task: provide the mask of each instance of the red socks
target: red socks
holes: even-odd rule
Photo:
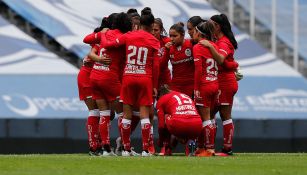
[[[146,119],[141,119],[142,135],[143,149],[144,151],[148,151],[149,143],[150,134],[151,126],[149,118],[144,118]]]
[[[100,148],[101,148],[101,146],[99,138],[99,109],[89,110],[89,114],[86,125],[88,135],[88,139],[89,145],[91,151],[95,151]]]
[[[103,110],[105,111],[100,111],[100,119],[99,126],[100,134],[103,146],[104,145],[110,145],[110,137],[109,133],[110,129],[110,110]]]
[[[123,118],[122,121],[121,128],[121,132],[122,140],[124,148],[126,151],[130,151],[131,149],[131,142],[130,138],[131,130],[131,120]]]
[[[223,122],[223,136],[224,140],[223,149],[227,150],[231,150],[232,149],[232,145],[234,132],[234,126],[232,120],[233,119],[229,119],[224,121]]]
[[[208,121],[204,121],[203,124],[204,140],[206,150],[207,149],[214,149],[215,145],[214,140],[215,142],[214,135],[214,128],[210,120],[206,120]]]

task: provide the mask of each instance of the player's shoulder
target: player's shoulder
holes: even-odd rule
[[[220,46],[219,47],[223,46],[227,46],[231,48],[232,46],[233,48],[232,44],[229,39],[225,36],[223,36],[223,37],[219,39],[216,43],[216,45]]]

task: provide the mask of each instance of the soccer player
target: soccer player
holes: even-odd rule
[[[89,111],[89,117],[88,115],[86,126],[88,135],[89,149],[90,149],[89,154],[92,156],[96,155],[96,156],[101,154],[101,145],[99,135],[99,110],[95,100],[93,100],[93,90],[90,81],[90,74],[92,70],[94,63],[93,59],[92,61],[87,55],[83,60],[83,64],[78,74],[78,82],[79,96],[80,100],[84,101]],[[109,24],[108,20],[105,16],[102,20],[100,27],[98,27],[94,30],[94,34],[95,34],[99,32],[104,28],[106,28],[110,27]],[[91,52],[97,53],[99,49],[99,45],[97,44],[91,44]]]
[[[238,85],[234,71],[239,65],[234,61],[234,53],[238,46],[237,42],[231,29],[230,23],[226,15],[221,14],[219,15],[215,15],[210,18],[214,25],[215,29],[215,35],[217,38],[216,46],[217,44],[218,48],[217,50],[212,44],[207,41],[203,40],[201,43],[210,49],[210,51],[215,59],[219,64],[218,81],[219,85],[218,108],[223,124],[223,133],[224,141],[222,150],[222,154],[216,154],[219,155],[223,155],[225,156],[233,154],[232,150],[232,146],[234,131],[234,126],[231,115],[232,108],[233,102],[233,98],[236,93],[238,89]]]
[[[124,47],[104,49],[104,42],[100,42],[100,51],[99,56],[96,54],[89,54],[90,58],[97,59],[101,56],[106,55],[111,59],[110,64],[105,64],[95,63],[92,71],[90,76],[92,85],[93,85],[95,98],[100,111],[100,122],[99,126],[101,138],[104,149],[103,156],[112,156],[116,155],[111,150],[109,133],[110,127],[110,105],[116,110],[117,114],[121,115],[122,111],[122,105],[118,101],[120,93],[122,72],[124,67],[125,49]],[[113,29],[101,34],[109,41],[114,41],[125,33],[131,30],[132,25],[130,19],[126,13],[117,14],[112,26]]]
[[[166,69],[168,61],[170,60],[173,68],[172,71],[172,78],[170,87],[172,90],[180,92],[186,94],[192,98],[194,88],[193,83],[194,85],[194,65],[192,51],[193,46],[190,40],[184,39],[185,33],[184,26],[183,22],[172,25],[169,31],[169,35],[171,40],[172,41],[166,44],[167,49],[162,62],[161,69]]]
[[[201,134],[202,130],[202,123],[201,118],[196,110],[195,105],[192,99],[188,95],[178,92],[169,90],[168,85],[163,85],[158,92],[160,97],[157,103],[158,123],[159,140],[158,143],[160,147],[164,145],[167,153],[163,155],[169,155],[171,149],[169,143],[170,138],[171,134],[177,137],[178,140],[184,143],[191,139],[195,139]]]
[[[127,13],[131,19],[132,21],[132,30],[138,30],[140,25],[140,16],[136,9],[132,8],[128,10]]]
[[[196,26],[201,23],[206,21],[199,16],[194,16],[190,18],[189,19],[187,22],[187,26],[188,34],[189,34],[192,39],[193,37],[194,31]],[[197,44],[193,41],[192,40],[193,44]]]
[[[167,63],[162,63],[164,55],[165,55],[165,45],[169,42],[171,41],[169,37],[167,37],[167,33],[165,29],[164,28],[162,20],[160,18],[156,18],[154,24],[152,33],[160,42],[160,47],[161,45],[159,52],[161,57],[160,61],[160,65],[166,64],[167,65],[168,65],[168,61]],[[163,67],[161,66],[160,66],[159,83],[159,87],[165,84],[170,85],[171,79],[171,75],[170,71],[168,67],[164,67],[164,69],[160,69]]]
[[[126,66],[124,70],[122,87],[120,95],[124,105],[124,116],[121,129],[122,133],[122,138],[124,146],[124,151],[122,152],[122,156],[131,156],[130,136],[131,128],[132,106],[140,106],[140,114],[142,130],[142,137],[143,147],[142,156],[149,156],[153,155],[148,152],[151,123],[150,125],[149,114],[150,109],[153,104],[153,95],[156,96],[157,92],[159,68],[159,57],[158,53],[160,46],[159,41],[151,34],[154,21],[154,17],[150,8],[147,7],[142,10],[140,20],[140,30],[129,32],[116,40],[116,42],[107,43],[106,48],[119,47],[117,46],[126,45]],[[107,42],[103,36],[103,41]]]
[[[198,110],[203,122],[202,123],[204,135],[198,140],[205,142],[198,145],[205,144],[205,149],[200,148],[195,154],[198,156],[213,156],[215,152],[214,149],[215,133],[214,126],[211,122],[210,117],[210,108],[215,102],[217,97],[218,91],[218,83],[217,79],[218,73],[218,69],[217,64],[210,51],[207,47],[204,47],[200,44],[196,44],[193,48],[194,61],[195,67],[195,71],[194,88],[195,90],[194,95],[196,103]],[[217,48],[213,41],[214,26],[212,22],[208,21],[209,22],[203,22],[197,25],[194,30],[193,39],[196,42],[207,40],[213,47]]]

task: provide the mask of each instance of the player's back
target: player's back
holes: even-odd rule
[[[203,83],[207,83],[212,82],[217,80],[218,72],[218,68],[217,63],[214,59],[213,56],[210,51],[207,47],[202,47],[204,46],[199,43],[193,47],[194,62],[201,60],[202,62],[202,66],[201,64],[202,69],[201,76],[202,74],[201,81]],[[209,41],[217,50],[218,48],[214,42]]]
[[[148,32],[141,30],[137,30],[139,31],[133,31],[126,34],[127,39],[126,40],[126,66],[124,72],[124,76],[130,75],[131,76],[146,76],[151,77],[152,75],[153,63],[153,59],[158,56],[158,51],[160,47],[160,43],[159,42],[153,35]]]
[[[165,114],[169,114],[173,116],[182,117],[199,117],[199,116],[196,109],[195,104],[192,99],[188,96],[182,93],[174,91],[171,91],[171,92],[163,96],[159,99],[158,104],[159,106],[160,104],[163,106],[163,110]]]

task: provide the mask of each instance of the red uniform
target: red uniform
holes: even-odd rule
[[[83,64],[78,74],[78,82],[79,96],[80,100],[84,100],[87,98],[92,98],[93,94],[92,86],[91,85],[90,80],[90,76],[94,62],[86,56],[83,61]],[[99,45],[92,45],[92,48],[96,48],[97,52],[99,49]]]
[[[105,65],[101,63],[96,62],[93,67],[90,78],[91,78],[91,82],[93,86],[94,95],[94,99],[105,99],[108,101],[114,101],[120,95],[121,83],[121,79],[122,71],[124,66],[125,52],[124,47],[116,48],[105,49],[105,43],[101,42],[100,47],[99,55],[107,54],[112,60],[110,65]],[[104,34],[101,34],[109,41],[113,41],[123,35],[118,29],[113,30],[109,30]]]
[[[170,71],[168,67],[168,60],[165,64],[163,61],[166,61],[163,58],[165,54],[165,44],[171,41],[169,37],[161,36],[160,44],[161,48],[160,47],[159,53],[161,57],[160,62],[160,66],[159,83],[159,87],[164,84],[170,85],[171,81],[171,75]]]
[[[219,68],[218,78],[219,86],[219,90],[218,103],[221,105],[232,105],[233,103],[233,98],[236,93],[238,89],[238,84],[236,80],[234,72],[234,68],[238,66],[234,63],[236,63],[233,58],[234,54],[234,48],[229,39],[225,36],[221,37],[215,44],[219,47],[218,52],[224,56],[225,58],[224,64],[222,64]],[[228,63],[233,63],[234,66],[230,67]]]
[[[190,97],[185,94],[174,91],[173,91],[163,96],[159,99],[157,103],[158,121],[159,133],[162,129],[166,127],[170,134],[172,134],[180,138],[185,139],[194,139],[198,137],[201,133],[202,129],[202,122],[200,117],[197,111],[194,103]],[[159,134],[160,138],[165,136]]]
[[[126,65],[124,69],[122,86],[121,93],[121,99],[125,105],[126,104],[138,106],[142,105],[147,106],[152,105],[153,101],[152,95],[152,91],[153,87],[157,88],[158,84],[159,64],[159,56],[158,52],[160,47],[159,41],[150,33],[143,30],[139,30],[126,33],[126,34],[119,38],[114,42],[109,42],[104,46],[107,48],[115,47],[123,45],[126,45]],[[106,37],[102,36],[102,42],[105,42],[105,38]]]
[[[171,89],[180,92],[184,93],[191,97],[192,97],[194,88],[194,65],[192,51],[193,46],[190,40],[184,40],[182,46],[171,46],[169,50],[167,50],[163,61],[164,64],[163,67],[167,66],[168,60],[170,60],[173,67],[172,70],[172,74]]]
[[[195,101],[196,101],[196,105],[198,105],[206,107],[211,107],[215,102],[217,97],[218,91],[218,69],[217,64],[208,48],[204,47],[200,44],[196,44],[193,48],[194,61],[195,67],[195,72],[194,89],[199,91],[200,93],[200,98],[196,98]],[[216,49],[217,47],[213,42],[210,42]]]

